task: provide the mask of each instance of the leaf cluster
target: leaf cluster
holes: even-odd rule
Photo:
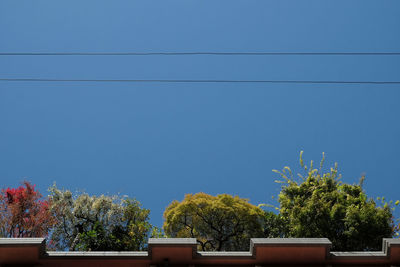
[[[373,199],[368,198],[362,187],[363,177],[358,184],[353,185],[341,183],[337,168],[337,164],[327,172],[322,171],[324,155],[319,169],[313,169],[313,163],[308,167],[304,164],[301,152],[300,157],[300,164],[305,171],[305,175],[299,175],[301,180],[295,180],[289,167],[285,167],[280,174],[282,178],[283,186],[278,200],[280,204],[280,214],[287,223],[286,236],[291,237],[326,237],[332,241],[334,250],[380,250],[382,238],[393,236],[393,228],[392,211],[387,204],[382,207],[378,206]]]
[[[50,228],[56,223],[56,219],[52,217],[49,208],[50,203],[48,199],[44,199],[40,193],[35,188],[35,186],[25,180],[19,188],[9,188],[1,190],[0,195],[0,237],[9,237],[13,238],[20,237],[41,237],[46,236]]]
[[[166,208],[164,215],[164,224],[163,228],[166,234],[171,237],[187,237],[196,238],[198,242],[200,250],[207,251],[214,250],[218,251],[229,250],[248,250],[249,242],[250,237],[263,237],[263,219],[264,211],[258,207],[248,203],[248,200],[226,194],[213,196],[203,193],[187,194],[182,202],[174,201]]]
[[[52,204],[51,209],[53,216],[59,218],[59,222],[54,228],[51,236],[51,240],[56,249],[65,250],[86,250],[98,251],[117,250],[121,251],[126,250],[141,250],[145,249],[147,240],[153,230],[153,226],[149,222],[149,210],[142,208],[140,203],[136,200],[117,196],[91,196],[85,193],[74,195],[68,190],[60,190],[55,185],[50,188]]]

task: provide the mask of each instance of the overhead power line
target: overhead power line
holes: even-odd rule
[[[230,80],[226,79],[220,80],[207,79],[203,80],[187,79],[61,79],[39,78],[0,78],[0,81],[7,82],[74,82],[93,82],[116,83],[255,83],[286,84],[372,84],[389,85],[400,84],[400,81],[356,81],[334,80]]]
[[[0,52],[0,56],[190,56],[201,55],[224,56],[399,56],[400,52],[210,52],[204,51],[206,52]]]

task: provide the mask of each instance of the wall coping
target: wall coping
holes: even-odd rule
[[[0,238],[0,246],[3,245],[9,246],[10,245],[32,245],[32,246],[36,245],[40,245],[45,244],[45,238]]]
[[[47,253],[48,257],[147,257],[149,252],[145,251],[84,251],[86,252],[80,251],[48,251]]]
[[[151,245],[196,245],[197,247],[197,242],[196,238],[149,238],[148,243],[149,247]]]

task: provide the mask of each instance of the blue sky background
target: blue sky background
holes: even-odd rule
[[[272,203],[271,196],[280,192],[271,169],[282,169],[286,164],[298,170],[298,151],[305,150],[305,160],[320,160],[322,151],[327,155],[326,167],[337,161],[345,183],[354,183],[366,172],[365,188],[370,197],[385,196],[390,199],[399,199],[400,175],[400,85],[192,84],[133,84],[0,82],[0,187],[17,186],[21,180],[30,179],[44,193],[55,180],[58,185],[72,190],[83,189],[92,194],[126,194],[141,201],[144,207],[151,209],[151,222],[161,227],[163,210],[173,199],[182,200],[185,193],[206,192],[212,194],[227,193],[249,198],[253,204]],[[5,0],[0,2],[0,52],[190,52],[194,51],[245,52],[400,52],[400,2],[384,0],[289,1],[285,0],[151,1],[53,0],[23,1]],[[133,79],[260,79],[283,80],[400,80],[400,56],[249,56],[227,57],[208,56],[166,57],[2,57],[0,61],[0,78]]]

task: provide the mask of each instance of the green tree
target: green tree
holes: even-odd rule
[[[174,237],[187,237],[196,238],[198,242],[200,250],[209,251],[248,250],[250,237],[263,237],[263,221],[264,211],[260,208],[249,203],[248,200],[226,194],[213,196],[203,193],[187,194],[182,202],[174,201],[167,207],[164,213],[164,230],[167,236]]]
[[[78,194],[74,196],[69,190],[60,190],[54,185],[49,189],[51,193],[50,197],[52,205],[51,210],[56,217],[59,218],[59,222],[52,231],[51,240],[56,249],[80,250],[104,251],[111,250],[121,251],[126,250],[142,250],[146,248],[146,243],[148,238],[154,230],[152,225],[149,222],[149,210],[142,208],[140,203],[136,200],[123,197],[113,196],[90,196],[86,193]]]
[[[263,237],[268,238],[280,238],[285,237],[285,235],[287,231],[287,225],[285,220],[280,214],[276,214],[272,212],[265,211],[264,213],[263,220],[263,225],[264,233]]]
[[[386,203],[382,206],[378,206],[372,198],[368,198],[362,187],[363,177],[359,184],[351,185],[340,182],[340,176],[338,172],[337,164],[327,172],[323,173],[324,153],[318,170],[314,168],[312,160],[309,167],[304,164],[301,151],[300,156],[300,165],[305,171],[305,176],[299,175],[301,180],[295,181],[290,168],[286,167],[280,172],[275,170],[283,179],[283,186],[279,196],[280,214],[287,223],[286,237],[326,237],[332,241],[334,250],[344,251],[353,250],[377,250],[381,248],[382,239],[393,236],[394,228],[390,204]]]

